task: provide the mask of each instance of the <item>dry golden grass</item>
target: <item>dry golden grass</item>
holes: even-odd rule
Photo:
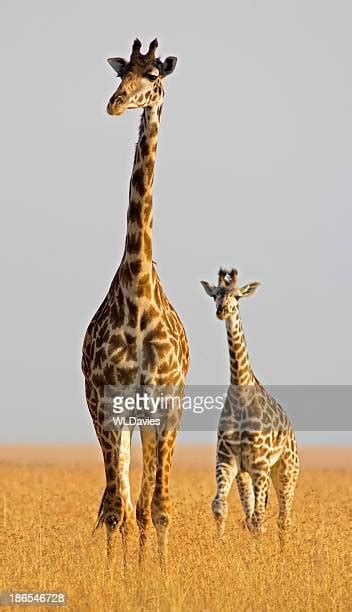
[[[151,528],[145,574],[139,575],[137,560],[137,533],[133,537],[131,563],[127,574],[123,576],[119,550],[116,561],[116,570],[112,576],[105,572],[105,532],[101,529],[91,536],[104,483],[102,466],[95,451],[55,449],[35,450],[8,447],[0,450],[1,511],[0,518],[4,535],[4,547],[1,556],[1,590],[65,590],[68,594],[68,608],[74,610],[217,610],[221,611],[246,610],[352,610],[351,502],[352,486],[351,453],[337,455],[313,452],[305,454],[295,502],[294,526],[284,552],[280,552],[276,527],[276,498],[271,491],[267,513],[267,531],[259,545],[253,546],[253,540],[241,525],[242,515],[235,486],[230,496],[230,511],[225,545],[218,548],[209,504],[214,493],[213,450],[178,448],[172,476],[172,493],[174,504],[174,518],[170,538],[170,564],[168,581],[161,577],[154,548],[155,536]],[[138,461],[134,462],[138,465],[131,470],[133,498],[137,498],[140,473]],[[318,456],[326,469],[317,468]]]

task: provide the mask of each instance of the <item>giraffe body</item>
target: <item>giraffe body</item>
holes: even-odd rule
[[[119,115],[127,108],[143,108],[130,185],[125,250],[119,267],[106,297],[89,325],[84,339],[82,365],[85,381],[88,406],[103,454],[106,477],[106,486],[98,516],[98,524],[105,523],[107,530],[107,544],[108,562],[112,558],[114,536],[118,527],[121,531],[125,564],[127,557],[128,535],[134,517],[134,511],[130,493],[129,472],[132,428],[123,428],[110,431],[104,428],[104,393],[107,385],[128,387],[132,392],[140,387],[151,388],[156,386],[171,385],[182,392],[189,363],[189,352],[187,338],[180,319],[164,293],[152,260],[152,191],[155,159],[163,97],[162,79],[174,69],[176,58],[168,58],[163,62],[155,59],[156,40],[152,42],[146,55],[140,53],[141,43],[136,39],[129,62],[117,57],[108,60],[123,80],[108,104],[108,114]],[[140,560],[143,561],[146,530],[151,518],[157,531],[160,560],[165,567],[168,529],[171,519],[171,501],[169,491],[170,466],[176,438],[176,426],[141,430],[143,453],[143,470],[141,490],[136,509],[136,515],[140,533]]]
[[[203,288],[216,301],[217,317],[226,321],[230,360],[231,382],[219,422],[218,433],[216,467],[217,493],[212,503],[212,509],[218,527],[219,537],[223,537],[228,508],[227,498],[234,479],[236,479],[238,489],[248,528],[253,533],[262,533],[270,479],[272,480],[278,498],[279,510],[278,525],[281,531],[289,527],[291,511],[295,487],[299,471],[299,463],[295,436],[287,415],[281,406],[266,390],[255,376],[250,366],[247,348],[243,332],[238,305],[239,299],[254,294],[260,283],[252,283],[239,289],[237,285],[237,272],[233,269],[230,273],[220,269],[218,287],[202,281]]]

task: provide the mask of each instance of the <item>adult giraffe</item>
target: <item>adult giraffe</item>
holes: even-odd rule
[[[106,385],[124,385],[132,387],[170,385],[182,391],[189,364],[189,350],[186,335],[181,321],[165,295],[152,261],[152,192],[155,158],[163,99],[163,78],[173,72],[177,59],[170,56],[163,61],[155,58],[157,40],[152,41],[146,54],[140,53],[141,41],[135,39],[129,62],[119,57],[107,60],[121,79],[121,83],[109,101],[106,111],[111,115],[120,115],[128,108],[143,108],[130,183],[126,241],[122,260],[105,299],[90,323],[84,338],[82,367],[85,378],[87,403],[103,453],[106,477],[106,486],[98,516],[98,524],[106,524],[108,564],[112,558],[114,534],[118,527],[122,534],[124,560],[126,564],[128,533],[134,513],[130,495],[129,473],[131,429],[108,430],[104,425],[104,396]],[[156,530],[161,564],[165,567],[168,529],[171,521],[171,501],[169,491],[170,468],[176,437],[176,426],[141,430],[143,453],[143,472],[141,490],[136,509],[136,515],[140,533],[140,560],[143,561],[147,527],[151,517]]]

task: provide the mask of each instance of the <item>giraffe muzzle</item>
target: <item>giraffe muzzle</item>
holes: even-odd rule
[[[120,115],[124,112],[125,108],[125,107],[124,103],[126,99],[126,95],[118,95],[114,94],[110,99],[107,106],[107,111],[109,115]]]
[[[223,320],[225,319],[228,313],[222,309],[217,309],[216,312],[216,316],[219,318],[217,319]]]

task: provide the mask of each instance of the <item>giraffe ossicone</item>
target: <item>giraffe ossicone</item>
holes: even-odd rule
[[[129,480],[130,450],[132,430],[123,428],[111,431],[104,428],[104,390],[107,385],[142,386],[172,386],[182,391],[189,365],[189,348],[184,328],[176,312],[166,297],[155,269],[152,257],[152,193],[155,159],[164,93],[163,80],[175,69],[176,57],[168,57],[163,61],[155,57],[157,41],[152,41],[146,54],[141,53],[141,42],[136,38],[129,60],[114,57],[108,60],[121,79],[121,83],[109,101],[106,111],[111,115],[121,115],[126,109],[139,108],[143,109],[130,184],[125,247],[121,262],[106,297],[88,327],[83,346],[82,368],[85,378],[87,402],[104,458],[106,485],[98,516],[98,524],[106,524],[108,562],[112,558],[114,537],[119,527],[122,535],[124,563],[127,559],[128,536],[134,519]],[[151,519],[156,529],[160,559],[163,568],[166,563],[168,529],[171,521],[171,502],[169,490],[170,468],[176,437],[176,427],[141,429],[143,453],[143,471],[140,496],[137,503],[136,514],[140,535],[140,560],[143,561],[147,527]]]
[[[216,469],[217,492],[212,504],[212,510],[217,524],[220,540],[224,535],[225,524],[228,511],[228,496],[233,481],[235,477],[248,529],[254,533],[261,533],[264,529],[264,521],[270,478],[272,481],[278,498],[279,510],[278,525],[281,531],[289,527],[291,519],[291,510],[295,487],[299,471],[299,462],[294,431],[284,410],[257,379],[251,368],[239,310],[240,298],[252,296],[258,289],[261,284],[257,282],[238,287],[238,272],[234,269],[228,271],[220,268],[217,286],[201,280],[204,290],[215,301],[217,318],[226,321],[227,334],[230,362],[230,383],[224,407],[219,420],[217,446]]]

